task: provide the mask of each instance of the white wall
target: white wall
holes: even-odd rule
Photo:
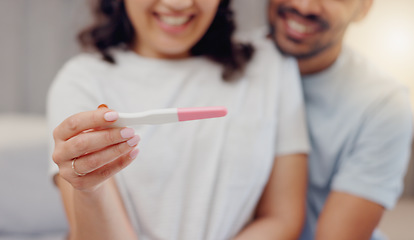
[[[346,37],[346,42],[353,47],[365,55],[371,60],[375,62],[380,68],[390,72],[397,80],[402,82],[411,88],[414,93],[414,0],[375,0],[370,13],[362,22],[352,25]],[[414,102],[414,94],[412,94],[413,104]]]
[[[83,6],[85,0],[0,0],[0,102],[0,112],[30,112],[43,113],[45,109],[45,103],[47,88],[57,71],[66,60],[77,51],[74,35],[80,24],[80,19],[84,18],[86,11]]]
[[[267,17],[266,19],[267,11],[267,4],[268,0],[232,0],[232,7],[235,13],[235,17],[237,25],[237,30],[241,31],[250,30],[256,28],[260,26],[266,25]]]

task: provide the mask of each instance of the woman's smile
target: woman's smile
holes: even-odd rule
[[[162,13],[158,13],[156,12],[153,14],[157,22],[161,29],[168,33],[173,34],[179,34],[185,31],[194,20],[195,18],[195,14],[178,14]]]
[[[125,0],[125,4],[128,16],[134,28],[136,35],[134,50],[139,54],[143,56],[157,58],[181,58],[189,56],[191,48],[203,37],[215,17],[220,0],[212,0],[208,1],[202,0],[171,1],[159,0]]]

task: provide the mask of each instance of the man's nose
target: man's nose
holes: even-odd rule
[[[312,15],[318,15],[321,13],[322,9],[322,4],[323,0],[290,0],[291,4],[291,7],[295,9],[301,14],[305,16]]]
[[[172,10],[179,11],[184,10],[189,8],[194,4],[194,0],[161,0],[162,3],[166,6]]]

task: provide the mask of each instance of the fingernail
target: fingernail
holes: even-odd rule
[[[123,128],[120,132],[120,133],[122,137],[122,138],[127,139],[133,137],[135,134],[135,130],[131,128]]]
[[[98,109],[103,108],[107,108],[109,107],[105,104],[102,104],[98,106]]]
[[[117,120],[119,116],[117,112],[114,112],[113,111],[105,113],[104,118],[107,121],[111,122]]]
[[[131,159],[135,159],[137,156],[139,152],[139,149],[135,148],[135,149],[131,151],[129,155]]]
[[[127,141],[127,144],[132,147],[136,145],[137,145],[140,140],[140,137],[137,135],[134,136],[134,137]]]

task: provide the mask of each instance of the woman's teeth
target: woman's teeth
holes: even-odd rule
[[[316,32],[316,29],[314,27],[310,27],[297,22],[298,21],[291,20],[287,20],[287,25],[293,30],[302,34],[310,34]]]
[[[160,20],[166,24],[173,26],[178,26],[182,25],[186,23],[190,20],[190,16],[164,16],[160,15],[159,18]]]

